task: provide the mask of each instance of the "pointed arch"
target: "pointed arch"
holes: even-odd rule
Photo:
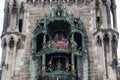
[[[43,40],[44,34],[43,33],[39,33],[41,34],[37,35],[36,40],[36,50],[37,52],[43,48]]]
[[[11,37],[9,42],[9,46],[10,48],[14,48],[14,44],[15,42],[13,37]]]
[[[2,42],[2,47],[5,48],[6,48],[7,44],[6,39],[5,37]]]
[[[117,49],[118,45],[117,47],[118,42],[116,36],[114,34],[112,37],[112,42],[111,40],[112,47],[111,45],[112,49],[112,54],[113,58],[116,58],[117,56]]]
[[[96,42],[98,46],[102,46],[102,41],[99,35],[98,34]]]

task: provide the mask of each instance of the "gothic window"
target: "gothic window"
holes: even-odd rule
[[[100,17],[98,15],[96,18],[96,28],[99,29],[100,27]]]
[[[37,36],[37,39],[36,44],[37,42],[36,46],[36,50],[37,52],[41,50],[43,47],[43,38],[44,34],[42,33]]]
[[[100,27],[100,12],[98,11],[96,15],[97,15],[96,18],[96,28],[99,29]]]
[[[97,44],[98,46],[102,46],[102,42],[100,38],[100,36],[98,36],[97,39]]]
[[[23,20],[24,19],[19,19],[19,32],[22,32]]]
[[[14,44],[15,42],[12,36],[9,42],[9,47],[12,48],[14,47]]]

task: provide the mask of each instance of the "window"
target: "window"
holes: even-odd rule
[[[19,32],[23,32],[22,31],[23,19],[19,19]]]

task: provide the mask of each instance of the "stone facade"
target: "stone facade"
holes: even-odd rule
[[[87,72],[89,73],[85,73],[87,76],[87,78],[82,78],[81,80],[117,80],[117,70],[116,72],[117,64],[117,51],[118,37],[119,35],[117,30],[116,19],[116,7],[115,0],[62,0],[62,4],[67,7],[66,8],[67,14],[69,14],[73,13],[76,18],[80,18],[83,22],[83,26],[85,31],[85,42],[87,50],[88,67]],[[1,36],[2,42],[2,80],[40,80],[31,75],[36,73],[35,72],[34,68],[30,68],[30,67],[34,67],[30,60],[32,55],[32,45],[31,47],[32,39],[32,34],[37,27],[37,20],[42,20],[45,16],[45,14],[49,15],[52,11],[52,6],[50,5],[56,5],[58,1],[46,0],[5,0],[4,19],[3,32]],[[33,72],[30,71],[30,69],[33,69]],[[74,80],[79,80],[81,79],[71,79]],[[80,76],[84,77],[83,75]]]

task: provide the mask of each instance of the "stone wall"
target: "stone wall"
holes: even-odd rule
[[[51,11],[52,10],[51,3],[41,4],[37,4],[29,2],[29,3],[24,2],[24,12],[22,13],[23,17],[22,16],[23,22],[22,29],[22,33],[19,32],[16,24],[16,17],[21,18],[19,14],[16,14],[10,13],[11,17],[11,23],[6,32],[2,34],[2,43],[5,43],[2,45],[3,51],[2,63],[3,67],[3,73],[2,80],[29,80],[30,78],[29,63],[31,51],[31,45],[32,33],[35,29],[37,27],[36,25],[36,21],[43,18],[45,14],[49,14]],[[116,80],[116,70],[114,69],[110,66],[112,62],[112,52],[110,47],[110,51],[107,54],[107,63],[105,63],[105,58],[104,53],[105,55],[104,48],[103,44],[104,45],[103,41],[104,35],[107,31],[109,35],[114,35],[111,33],[115,33],[118,41],[118,33],[115,31],[114,30],[106,30],[106,32],[101,30],[99,31],[97,31],[96,26],[96,18],[95,1],[91,1],[91,2],[80,4],[82,3],[75,3],[69,2],[67,6],[67,12],[68,14],[72,13],[77,17],[81,18],[83,20],[84,26],[86,33],[85,39],[88,52],[89,64],[89,78],[92,80]],[[107,25],[106,14],[106,10],[104,5],[102,3],[103,7],[101,8],[102,12],[102,19],[103,24],[101,25],[101,29],[105,29],[109,27]],[[97,36],[99,35],[101,39],[101,45],[103,46],[98,46],[96,42]],[[16,47],[17,41],[20,39],[22,41],[22,45],[20,49],[17,49],[17,45]],[[11,49],[9,45],[10,43],[11,37],[13,37],[14,41],[14,47]],[[106,69],[105,65],[107,65],[108,75],[108,76],[110,78],[106,79]],[[19,7],[17,7],[18,11],[20,8],[20,3],[22,0],[19,2],[18,3]],[[12,4],[12,2],[9,3]],[[112,39],[111,36],[110,39]]]

